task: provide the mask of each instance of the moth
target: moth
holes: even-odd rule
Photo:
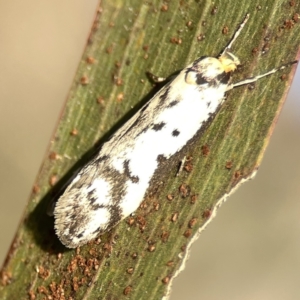
[[[135,211],[140,205],[149,186],[151,179],[161,166],[161,160],[168,160],[185,146],[204,126],[216,113],[224,101],[226,92],[236,87],[254,82],[261,78],[274,73],[296,62],[292,62],[273,69],[261,75],[249,78],[236,83],[231,83],[231,74],[240,63],[239,59],[229,51],[249,18],[249,14],[247,14],[228,45],[218,57],[200,57],[182,70],[171,80],[103,145],[97,155],[79,171],[60,197],[54,207],[55,230],[60,240],[66,247],[74,248],[84,244],[114,227],[115,225]]]

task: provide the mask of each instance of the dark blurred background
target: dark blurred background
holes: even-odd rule
[[[299,94],[300,84],[300,67],[260,169],[255,179],[241,187],[221,208],[216,217],[194,245],[185,271],[175,280],[171,300],[190,299],[221,300],[248,299],[280,300],[299,299],[300,291],[300,221],[299,217],[300,207],[300,108]],[[54,129],[84,48],[94,16],[98,0],[33,1],[12,0],[0,2],[0,35],[1,39],[0,56],[0,205],[0,261],[3,261],[27,202],[30,191],[46,151],[52,133]]]

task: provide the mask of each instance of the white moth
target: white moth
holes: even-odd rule
[[[122,127],[103,145],[98,155],[82,168],[58,200],[54,209],[55,223],[55,230],[61,242],[70,249],[84,244],[110,229],[137,209],[141,203],[148,188],[151,179],[160,167],[161,159],[168,160],[185,146],[204,126],[216,113],[224,101],[224,96],[226,92],[238,86],[254,82],[263,77],[271,74],[293,63],[287,64],[261,75],[235,83],[230,83],[230,75],[240,63],[238,58],[229,51],[250,16],[246,15],[244,20],[234,35],[230,43],[218,58],[210,57],[199,58],[182,70],[174,79],[169,82]]]

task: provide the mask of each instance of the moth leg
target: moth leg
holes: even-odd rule
[[[180,160],[180,165],[177,173],[176,176],[177,178],[179,176],[183,169],[186,161],[186,157],[185,155],[181,161]]]
[[[268,76],[277,72],[278,71],[283,69],[294,64],[298,63],[298,61],[293,61],[288,63],[287,63],[271,70],[263,74],[248,78],[245,79],[241,81],[228,85],[226,91],[230,90],[233,88],[237,87],[251,83],[255,82],[260,79],[264,77]]]
[[[177,71],[172,74],[168,77],[161,77],[157,76],[152,73],[148,71],[147,70],[146,74],[150,80],[154,83],[163,83],[161,82],[166,83],[171,81],[182,71],[180,70],[178,71]]]
[[[151,80],[152,81],[155,83],[159,83],[163,82],[167,80],[167,78],[163,77],[159,77],[148,71],[146,73],[147,75]]]

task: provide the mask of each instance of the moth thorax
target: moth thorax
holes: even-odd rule
[[[224,52],[219,58],[219,60],[221,63],[225,72],[227,73],[235,70],[240,63],[239,59],[233,54],[230,52]]]
[[[185,81],[189,84],[200,84],[207,83],[213,80],[219,75],[223,73],[224,73],[224,68],[220,60],[214,57],[205,57],[197,62],[197,63],[193,65],[192,69],[190,70],[186,73]]]

